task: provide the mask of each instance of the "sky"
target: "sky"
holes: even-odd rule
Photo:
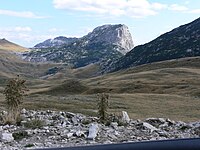
[[[5,38],[8,40],[25,47],[32,47],[38,43],[50,38],[54,38],[58,36],[75,37],[81,37],[92,31],[95,27],[106,24],[123,24],[127,25],[131,33],[135,45],[138,45],[146,43],[152,40],[160,35],[173,29],[179,26],[190,22],[200,17],[200,0],[0,0],[0,38]]]

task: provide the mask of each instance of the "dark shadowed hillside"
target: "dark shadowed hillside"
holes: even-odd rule
[[[160,36],[154,40],[146,44],[138,46],[133,49],[129,52],[117,62],[112,65],[108,70],[110,71],[114,71],[126,68],[133,66],[155,62],[180,58],[189,57],[200,56],[200,17],[192,22],[185,25],[183,25],[175,29]]]

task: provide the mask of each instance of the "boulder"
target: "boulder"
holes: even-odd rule
[[[116,122],[111,122],[110,126],[114,128],[115,129],[119,128],[118,127],[118,123]]]
[[[122,122],[125,123],[129,123],[130,121],[130,119],[127,112],[126,111],[122,111]]]
[[[73,116],[75,117],[72,117],[72,122],[75,126],[76,125],[78,124],[78,120],[77,116]]]
[[[143,126],[148,129],[152,131],[151,132],[159,130],[157,128],[146,122],[143,122]]]
[[[158,128],[159,127],[168,122],[166,122],[166,119],[162,118],[148,118],[144,121],[152,125],[153,126]]]
[[[0,140],[3,142],[12,142],[14,140],[14,136],[13,138],[12,133],[1,133],[0,136]]]
[[[71,138],[72,137],[74,133],[70,133],[72,132],[66,134],[67,139],[68,138]]]
[[[87,138],[90,140],[94,140],[96,137],[99,129],[98,124],[91,124],[89,128],[89,134]]]
[[[78,131],[75,132],[75,136],[79,137],[83,137],[81,136],[85,137],[85,135],[83,131],[78,130]]]

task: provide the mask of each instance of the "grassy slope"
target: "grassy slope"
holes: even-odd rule
[[[96,98],[95,94],[99,92],[106,92],[111,93],[111,107],[110,112],[119,112],[126,109],[132,118],[162,117],[178,120],[190,121],[199,120],[200,111],[200,61],[200,57],[196,57],[170,61],[168,61],[146,65],[102,76],[85,79],[75,79],[79,82],[74,85],[65,81],[70,81],[69,79],[65,80],[63,75],[62,80],[51,80],[51,84],[55,83],[56,87],[52,86],[45,92],[41,95],[31,95],[32,99],[43,99],[38,102],[38,106],[41,108],[46,108],[67,110],[92,114],[96,108]],[[79,72],[79,76],[86,71],[84,70],[73,71],[73,72]],[[33,107],[36,101],[27,103]],[[68,93],[76,93],[75,95],[71,95]],[[68,90],[71,85],[70,91]]]
[[[168,61],[145,65],[97,77],[90,78],[91,74],[87,72],[98,70],[98,67],[92,66],[76,70],[64,69],[55,75],[43,80],[33,77],[28,79],[28,85],[31,93],[25,100],[24,105],[26,108],[37,109],[54,109],[78,112],[95,115],[96,107],[96,93],[101,92],[106,92],[111,93],[110,106],[110,112],[116,113],[126,109],[132,118],[139,119],[150,117],[163,117],[177,120],[190,121],[200,120],[200,62],[200,57],[195,58],[190,58]],[[33,66],[28,66],[29,72],[34,69],[38,76],[42,72],[44,73],[45,69],[52,66],[42,66],[34,68],[35,64],[28,64]],[[0,93],[0,100],[3,101],[3,97]],[[27,74],[26,70],[24,74]],[[2,107],[3,103],[1,103]]]
[[[44,63],[40,63],[42,64],[37,63],[33,63],[24,61],[18,56],[11,52],[10,52],[3,50],[0,49],[0,71],[3,72],[14,74],[19,73],[27,75],[25,76],[30,76],[32,77],[37,76],[35,77],[42,76],[41,72],[42,73],[44,73],[48,69],[52,67],[59,66],[60,66],[60,64],[56,64],[50,63],[52,64]]]
[[[15,52],[21,52],[30,51],[28,49],[16,44],[6,40],[7,39],[0,39],[0,49],[3,50]]]
[[[143,93],[166,94],[174,94],[183,95],[200,96],[200,57],[190,58],[163,62],[145,65],[138,67],[101,76],[85,80],[84,83],[90,86],[91,91],[86,91],[86,93],[92,93],[96,91],[102,91],[114,93]]]

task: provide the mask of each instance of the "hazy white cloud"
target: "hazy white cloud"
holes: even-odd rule
[[[76,11],[80,11],[92,13],[108,15],[115,16],[120,16],[124,15],[137,18],[149,16],[157,14],[157,11],[163,9],[167,7],[165,4],[157,3],[151,3],[147,0],[72,0],[53,0],[54,7],[57,9],[69,10]]]
[[[48,32],[53,33],[60,33],[67,32],[67,29],[59,28],[54,27],[49,29],[48,28]]]
[[[34,18],[39,19],[46,18],[48,17],[42,16],[37,15],[32,12],[28,11],[21,11],[21,12],[9,10],[4,10],[0,9],[0,15],[4,15],[16,17],[29,18]]]
[[[29,27],[22,27],[18,26],[14,28],[15,31],[20,32],[29,32],[33,30]]]
[[[47,39],[49,39],[55,37],[55,35],[51,35],[47,34],[49,35],[35,34],[34,32],[34,37],[32,32],[10,32],[2,31],[0,28],[1,35],[0,33],[0,38],[5,38],[11,41],[26,47],[32,47],[36,44]]]
[[[164,10],[173,11],[184,13],[190,13],[199,14],[200,9],[190,9],[187,7],[190,2],[189,0],[183,2],[183,5],[179,4],[173,4],[169,5],[162,3],[154,2],[150,2],[150,0],[53,0],[53,4],[56,9],[60,9],[74,11],[78,11],[87,12],[93,15],[97,15],[97,14],[108,17],[109,16],[116,17],[123,16],[127,16],[137,18],[141,18],[158,14],[160,10]]]
[[[165,4],[157,3],[153,3],[152,6],[153,9],[159,10],[166,9],[168,6]]]
[[[60,29],[56,28],[51,28],[47,31],[52,32],[60,32]]]
[[[178,11],[187,11],[189,9],[185,6],[176,4],[173,4],[169,6],[169,10]]]
[[[169,6],[168,7],[169,10],[181,12],[186,13],[196,14],[200,14],[200,9],[190,9],[187,7],[183,5],[173,4]],[[189,1],[186,2],[189,3]]]
[[[15,27],[0,27],[0,34],[1,32],[0,36],[1,36],[0,38],[5,38],[11,41],[16,42],[14,41],[19,41],[25,44],[22,44],[22,46],[26,46],[31,44],[36,40],[45,39],[43,38],[42,38],[34,34],[34,37],[33,34],[32,28],[28,27],[17,26]],[[21,43],[16,43],[19,44]]]
[[[196,14],[200,14],[200,9],[192,9],[194,10],[189,10],[188,13]]]
[[[32,28],[27,26],[18,26],[14,27],[8,27],[0,28],[0,32],[2,33],[7,32],[28,32],[32,31]]]
[[[47,29],[47,32],[42,33],[39,31],[34,31],[32,28],[28,27],[24,26],[26,27],[15,26],[17,27],[0,27],[0,39],[3,38],[5,38],[11,41],[26,47],[32,47],[36,44],[48,39],[54,38],[58,36],[62,36],[71,37],[80,37],[80,35],[67,35],[59,33],[67,30],[63,29],[55,28]]]

